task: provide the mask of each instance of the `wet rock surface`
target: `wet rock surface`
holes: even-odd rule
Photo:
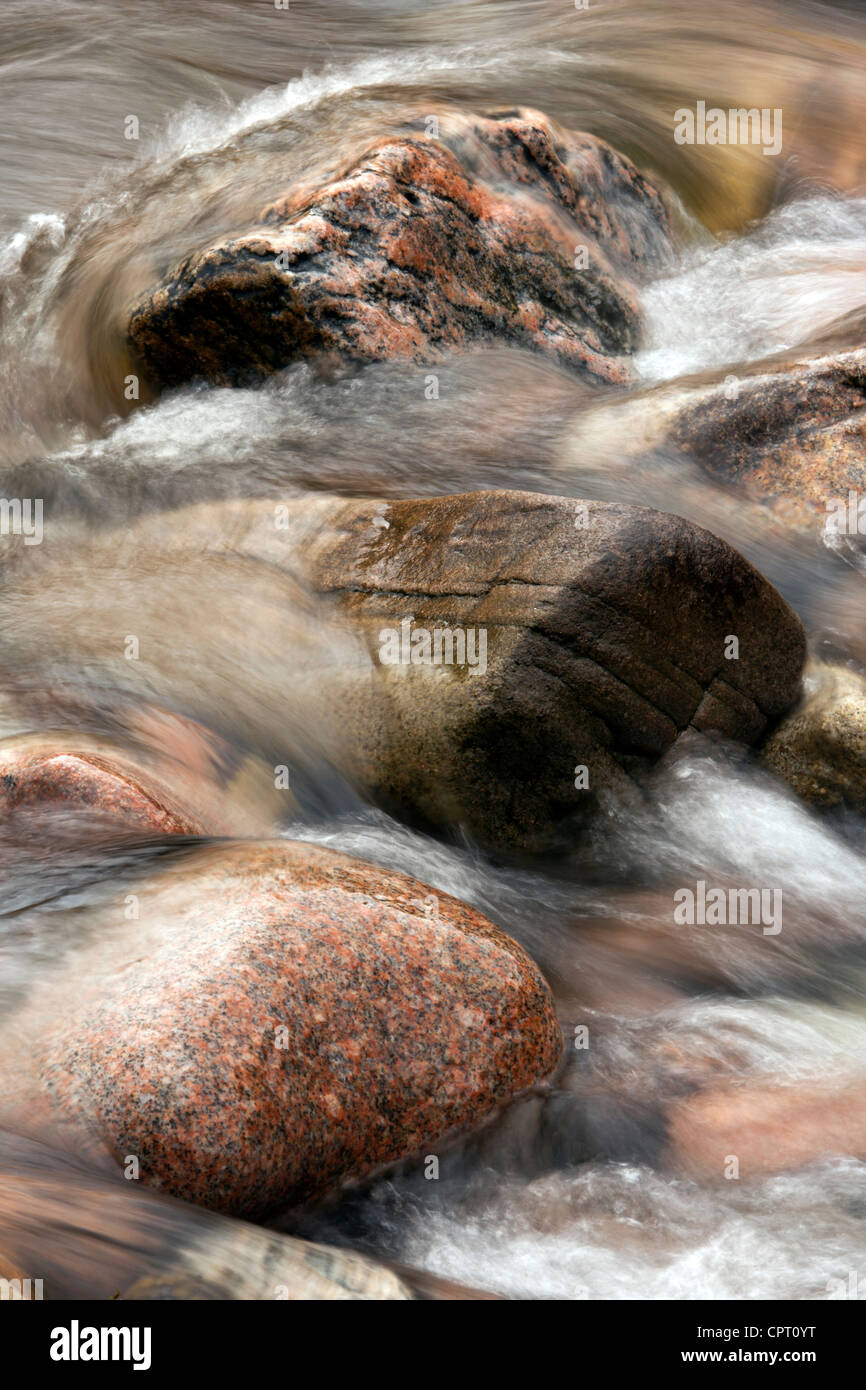
[[[861,812],[866,811],[866,679],[857,672],[841,666],[827,666],[814,662],[807,667],[806,694],[804,701],[777,728],[762,749],[761,760],[765,767],[788,782],[799,795],[814,805],[827,808],[844,803]]]
[[[138,524],[117,561],[113,598],[103,599],[109,627],[140,632],[147,665],[113,660],[100,628],[91,624],[88,591],[91,546],[35,561],[30,585],[51,583],[56,566],[82,576],[52,650],[68,666],[84,654],[106,683],[139,680],[187,713],[215,721],[237,711],[245,735],[278,763],[302,760],[315,732],[361,793],[401,818],[450,834],[461,828],[496,852],[532,853],[569,847],[608,794],[632,802],[644,773],[689,729],[754,744],[797,699],[805,650],[802,624],[772,586],[733,548],[686,520],[652,510],[524,492],[491,491],[396,502],[304,497],[286,506],[279,526],[272,502],[235,502],[189,509]],[[44,638],[33,605],[17,659],[26,667]],[[161,639],[167,601],[174,623],[170,645]],[[19,599],[10,585],[6,606],[13,615]],[[727,659],[730,637],[738,639],[738,656]],[[297,750],[285,746],[295,725]]]
[[[136,1183],[86,1170],[65,1152],[62,1173],[52,1166],[53,1149],[12,1134],[0,1132],[0,1205],[5,1237],[15,1255],[14,1264],[0,1251],[0,1277],[22,1278],[21,1269],[40,1270],[42,1298],[50,1302],[75,1296],[104,1301],[248,1300],[253,1301],[374,1301],[412,1299],[414,1290],[390,1269],[362,1255],[330,1248],[190,1207]]]
[[[630,161],[594,136],[564,131],[539,112],[522,109],[497,118],[443,116],[441,139],[413,129],[384,138],[339,177],[319,188],[300,187],[275,200],[252,230],[193,254],[130,310],[129,340],[151,383],[167,388],[197,377],[236,385],[305,359],[354,363],[403,359],[427,364],[468,343],[498,340],[531,348],[592,379],[620,384],[630,377],[625,359],[639,343],[641,319],[633,277],[641,268],[658,264],[669,249],[668,213],[660,193]]]
[[[415,1296],[411,1288],[387,1267],[357,1254],[232,1222],[214,1230],[205,1227],[205,1237],[166,1270],[140,1277],[120,1294],[120,1301],[210,1301],[232,1299],[259,1301],[411,1301]]]
[[[345,708],[346,727],[352,727],[359,781],[389,808],[434,825],[463,823],[485,844],[524,851],[568,842],[597,809],[599,793],[634,797],[634,781],[688,729],[752,743],[797,697],[804,654],[803,628],[786,603],[744,559],[717,538],[675,516],[637,508],[514,492],[486,492],[413,502],[336,504],[321,513],[315,538],[304,544],[302,521],[294,545],[303,553],[309,585],[331,598],[366,636],[374,656],[374,676]],[[410,651],[399,664],[383,664],[385,646],[410,618],[409,631],[448,627],[486,636],[486,668],[415,663]],[[725,659],[725,641],[738,635],[739,659]],[[574,772],[586,768],[588,786]]]
[[[793,521],[826,520],[828,503],[866,486],[866,353],[859,351],[802,362],[738,381],[734,398],[728,400],[724,386],[693,407],[685,406],[674,421],[670,433],[671,442],[688,452],[711,473],[767,500],[793,503],[786,510]]]
[[[746,1178],[794,1170],[834,1156],[866,1158],[866,1106],[863,1079],[839,1077],[814,1083],[782,1084],[772,1078],[708,1090],[673,1108],[669,1126],[667,1162],[701,1180],[723,1180],[732,1156],[738,1160],[739,1177]]]
[[[771,509],[776,519],[792,530],[813,531],[835,526],[846,533],[858,526],[859,518],[848,514],[851,492],[862,498],[866,483],[866,352],[859,350],[797,360],[775,361],[739,377],[733,375],[708,385],[696,384],[692,389],[660,387],[628,402],[618,416],[578,419],[565,450],[565,460],[577,461],[603,430],[605,448],[636,465],[656,454],[673,454],[695,462],[710,476]],[[866,536],[866,517],[859,534]]]
[[[98,822],[131,831],[176,835],[197,835],[205,833],[203,823],[188,811],[174,804],[164,789],[155,785],[148,786],[142,774],[121,761],[87,749],[63,751],[35,747],[31,744],[14,748],[0,746],[0,821],[4,822],[49,815],[53,811],[78,813]]]
[[[129,933],[96,944],[72,1014],[37,1047],[36,1071],[53,1112],[96,1136],[122,1162],[135,1155],[143,1182],[212,1209],[248,1214],[316,1197],[343,1179],[358,1179],[398,1159],[431,1152],[450,1132],[478,1124],[515,1095],[551,1074],[563,1044],[547,984],[522,949],[474,910],[407,877],[311,845],[287,843],[209,846],[139,890],[140,919]],[[31,1007],[50,1013],[48,997]]]

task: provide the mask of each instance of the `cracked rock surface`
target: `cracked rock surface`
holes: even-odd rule
[[[304,538],[305,523],[299,520],[296,544],[312,588],[331,597],[370,642],[375,674],[344,715],[353,725],[358,777],[385,805],[434,824],[461,823],[489,846],[539,849],[564,842],[596,811],[601,791],[633,796],[634,781],[689,728],[753,744],[796,698],[806,652],[800,620],[767,581],[726,543],[679,517],[646,509],[515,492],[480,492],[418,501],[323,504],[316,538]],[[381,663],[382,633],[407,619],[433,632],[443,625],[486,634],[486,671],[466,665]],[[574,769],[587,767],[589,788],[575,788]],[[737,637],[739,657],[725,657],[727,638]]]
[[[498,490],[395,502],[312,496],[294,499],[282,527],[269,500],[207,504],[140,521],[115,547],[110,590],[102,589],[99,624],[91,616],[91,547],[29,558],[21,589],[6,589],[6,618],[17,638],[5,655],[9,679],[46,640],[32,595],[44,589],[57,565],[67,584],[63,623],[50,628],[59,681],[83,659],[108,689],[120,682],[214,728],[236,718],[260,754],[296,768],[315,738],[361,793],[401,819],[449,834],[466,832],[489,849],[519,853],[567,848],[609,795],[634,801],[643,775],[688,729],[756,744],[797,699],[805,653],[803,625],[769,582],[729,545],[678,516],[630,506]],[[105,641],[104,631],[138,631],[143,659],[125,663]],[[401,643],[419,629],[431,645],[429,661],[416,661]],[[21,593],[28,602],[28,625],[14,629]],[[575,787],[577,766],[587,769],[588,785]],[[208,661],[201,660],[200,633],[208,633]]]

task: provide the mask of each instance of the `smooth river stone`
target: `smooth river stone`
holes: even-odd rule
[[[0,748],[0,823],[16,818],[20,814],[40,815],[60,811],[83,813],[126,830],[163,834],[199,835],[206,832],[202,823],[180,807],[172,804],[161,789],[146,786],[138,773],[91,752],[57,751]]]
[[[138,1156],[141,1180],[209,1208],[248,1215],[316,1197],[344,1179],[357,1179],[408,1155],[436,1153],[449,1132],[476,1125],[509,1099],[552,1073],[560,1057],[562,1041],[548,986],[523,949],[471,908],[410,878],[305,843],[209,845],[139,889],[140,917],[133,930],[116,929],[76,961],[76,981],[59,986],[78,1006],[47,1034],[36,1061],[52,1101],[65,1118],[82,1117],[120,1159]]]

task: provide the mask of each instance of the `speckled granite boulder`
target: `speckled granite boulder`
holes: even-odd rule
[[[800,796],[817,806],[828,807],[844,803],[866,813],[866,679],[854,671],[838,666],[825,666],[815,662],[807,668],[806,695],[803,704],[783,720],[762,749],[761,760],[766,767],[789,783]]]
[[[237,843],[204,848],[139,891],[140,916],[134,931],[113,933],[113,949],[100,940],[82,967],[76,1006],[38,1047],[37,1068],[53,1105],[99,1134],[119,1160],[137,1156],[142,1181],[213,1209],[250,1214],[317,1196],[344,1179],[356,1179],[403,1157],[432,1152],[450,1131],[476,1125],[513,1096],[553,1072],[563,1044],[547,985],[523,950],[474,910],[411,879],[310,845]]]
[[[449,349],[495,338],[528,347],[604,383],[626,381],[630,373],[622,357],[634,350],[640,336],[640,313],[632,277],[643,263],[657,264],[668,248],[668,217],[660,194],[630,161],[593,136],[563,131],[537,111],[519,110],[495,119],[442,114],[439,139],[411,126],[382,140],[325,187],[292,189],[263,212],[259,227],[192,255],[130,311],[130,344],[153,384],[169,387],[200,376],[221,383],[240,383],[306,358],[360,362],[403,359],[430,364]]]
[[[596,448],[598,437],[619,463],[638,462],[656,452],[677,451],[717,478],[771,509],[775,518],[791,529],[822,532],[836,522],[835,509],[840,502],[848,506],[851,492],[866,497],[866,351],[860,350],[773,365],[732,379],[690,389],[662,387],[629,401],[619,413],[602,410],[578,417],[562,455],[565,465]],[[866,514],[861,524],[866,539]]]

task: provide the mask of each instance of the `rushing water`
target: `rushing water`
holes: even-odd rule
[[[330,733],[283,706],[273,634],[246,619],[271,593],[253,586],[240,611],[190,542],[174,549],[171,572],[124,558],[123,538],[140,517],[193,502],[316,492],[405,497],[505,486],[675,510],[725,537],[757,565],[802,615],[814,649],[864,665],[864,578],[856,557],[782,528],[766,512],[667,457],[624,467],[616,443],[634,396],[660,384],[715,377],[812,342],[859,347],[866,304],[866,201],[856,195],[866,164],[862,79],[866,26],[856,5],[607,0],[582,11],[562,0],[292,3],[287,11],[236,0],[121,6],[72,0],[5,0],[0,17],[0,161],[0,492],[44,499],[52,537],[71,544],[50,588],[19,588],[11,552],[4,552],[0,726],[7,734],[67,727],[165,746],[151,709],[165,702],[219,730],[224,763],[239,768],[280,741],[295,749],[305,775],[286,831],[408,872],[479,907],[526,946],[551,979],[566,1036],[591,1023],[594,1047],[572,1053],[552,1093],[531,1097],[446,1155],[438,1184],[409,1169],[317,1211],[285,1214],[277,1225],[512,1297],[827,1297],[828,1282],[859,1269],[866,1298],[866,1166],[849,1158],[752,1182],[705,1184],[673,1174],[665,1156],[665,1106],[694,1069],[808,1085],[866,1078],[866,835],[861,817],[816,818],[737,750],[687,748],[661,766],[643,809],[610,817],[568,861],[519,870],[492,863],[470,845],[440,843],[359,804],[342,780]],[[600,135],[669,181],[680,201],[676,261],[642,290],[648,326],[634,393],[594,391],[540,359],[500,348],[459,355],[440,369],[440,401],[425,402],[421,371],[388,364],[325,383],[298,367],[255,389],[184,389],[134,409],[124,399],[124,306],[189,249],[240,227],[293,180],[322,176],[407,114],[523,105]],[[5,1222],[67,1295],[105,1296],[160,1242],[169,1253],[196,1242],[213,1217],[157,1205],[150,1236],[116,1204],[116,1181],[87,1169],[61,1145],[36,1150],[12,1133],[0,1136],[0,1167],[20,1201],[0,1207],[0,1250]],[[37,983],[76,960],[106,897],[174,850],[72,825],[50,841],[0,839],[0,1010],[5,1021]],[[678,940],[669,929],[672,886],[733,878],[785,887],[786,931],[777,939],[733,930]],[[696,101],[783,107],[791,146],[778,166],[751,151],[674,146],[671,113]],[[93,643],[100,619],[130,581],[168,630],[165,662],[153,688],[113,685]],[[75,1195],[65,1227],[51,1207],[59,1191]],[[111,1267],[97,1278],[92,1259],[112,1239]],[[128,116],[138,118],[139,140],[123,137]],[[197,763],[178,732],[186,772]]]

